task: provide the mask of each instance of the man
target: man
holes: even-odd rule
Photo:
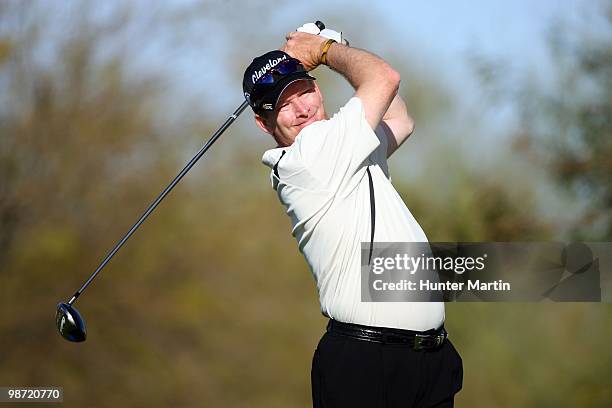
[[[254,59],[244,74],[243,91],[254,111],[257,125],[276,140],[278,147],[265,152],[263,162],[271,168],[271,182],[292,221],[292,231],[316,281],[322,313],[331,319],[314,355],[312,369],[313,407],[450,407],[462,384],[462,360],[445,335],[443,303],[413,302],[360,302],[361,242],[427,242],[426,236],[390,182],[387,159],[413,131],[413,122],[402,99],[397,95],[400,75],[382,59],[366,51],[346,46],[313,34],[292,31],[281,51],[272,51]],[[326,115],[322,94],[314,78],[307,73],[322,63],[344,76],[355,89],[355,95],[331,118]]]

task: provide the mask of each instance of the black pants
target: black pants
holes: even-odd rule
[[[453,407],[454,395],[462,388],[463,369],[461,357],[448,339],[437,350],[417,351],[405,345],[374,343],[326,332],[321,339],[314,354],[311,373],[313,408],[386,408],[431,407],[442,408]]]

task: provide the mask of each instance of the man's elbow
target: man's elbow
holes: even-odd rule
[[[406,138],[408,138],[413,133],[415,128],[415,124],[413,119],[411,116],[407,115],[406,122],[406,128],[405,130],[406,134]]]
[[[401,126],[398,126],[396,137],[397,147],[401,146],[412,134],[414,130],[414,121],[410,116],[406,115],[406,116],[402,121]]]
[[[386,64],[384,75],[386,85],[390,91],[393,97],[396,95],[399,90],[401,79],[399,72],[398,72],[390,66]]]

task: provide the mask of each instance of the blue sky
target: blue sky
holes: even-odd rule
[[[305,2],[233,1],[206,1],[174,0],[170,2],[133,1],[129,2],[89,3],[100,17],[108,13],[109,7],[133,7],[139,30],[126,41],[127,56],[137,79],[150,70],[167,77],[166,92],[177,117],[186,113],[185,105],[196,115],[217,117],[225,115],[241,102],[241,73],[252,57],[282,44],[285,33],[308,21],[322,19],[331,28],[342,30],[355,46],[373,50],[383,56],[394,53],[407,65],[428,73],[455,91],[459,104],[470,105],[479,99],[479,87],[473,76],[468,55],[479,54],[501,59],[511,65],[512,70],[535,70],[545,77],[551,65],[546,50],[546,33],[556,20],[574,21],[592,17],[601,1],[576,0],[452,1],[341,1],[317,0]],[[193,7],[193,18],[186,24],[163,26],[154,19],[182,7]],[[64,17],[60,28],[79,32],[67,10],[70,4],[78,12],[79,0],[53,9]],[[178,46],[170,39],[176,35],[184,41]]]
[[[425,69],[436,66],[449,84],[464,83],[472,73],[466,57],[470,53],[478,53],[503,59],[511,63],[513,68],[545,70],[548,63],[544,36],[556,19],[573,20],[596,8],[596,2],[572,0],[558,1],[547,0],[531,1],[526,0],[504,1],[400,1],[316,1],[306,2],[256,2],[257,6],[248,10],[249,16],[240,15],[242,2],[227,2],[222,13],[226,18],[216,24],[231,24],[247,31],[245,41],[252,43],[253,54],[262,53],[265,47],[279,46],[284,34],[302,23],[319,18],[325,21],[332,28],[339,28],[349,37],[358,39],[352,44],[366,48],[389,49],[398,46],[405,55],[406,60]],[[192,71],[198,62],[186,57],[179,76],[192,83],[174,83],[188,92],[197,92],[202,87],[214,87],[215,95],[228,94],[228,101],[219,100],[217,106],[221,112],[231,109],[239,97],[237,88],[234,99],[227,90],[239,87],[235,70],[228,74],[225,65],[233,61],[222,61],[223,47],[231,47],[231,43],[224,44],[210,49],[210,55],[200,55],[194,58],[218,60],[222,64],[205,73]],[[466,98],[474,97],[473,83],[459,89]],[[332,26],[341,20],[343,27]],[[245,56],[244,66],[248,65],[249,57]],[[351,17],[342,21],[343,14]]]
[[[517,68],[536,68],[545,72],[548,63],[545,44],[545,33],[558,18],[569,21],[591,17],[604,0],[542,0],[486,1],[482,0],[450,1],[342,1],[316,0],[304,2],[237,1],[231,0],[215,1],[173,0],[169,2],[147,1],[89,3],[97,16],[105,16],[110,8],[133,7],[140,26],[140,32],[128,39],[129,59],[134,65],[136,76],[153,69],[170,78],[169,92],[183,92],[197,100],[208,92],[221,97],[212,108],[214,112],[226,112],[241,97],[239,72],[250,62],[250,55],[232,55],[233,49],[249,50],[254,55],[281,45],[285,33],[308,21],[320,18],[332,28],[342,30],[357,46],[373,49],[384,57],[387,50],[397,50],[406,63],[428,70],[435,68],[451,84],[463,83],[471,74],[467,57],[470,52],[504,59]],[[167,14],[182,7],[193,7],[195,16],[187,27],[156,24],[155,16]],[[79,0],[52,9],[63,17],[60,27],[79,34],[72,14],[79,11]],[[180,48],[162,38],[174,36],[177,27],[184,31]],[[469,98],[474,89],[463,86],[460,92]]]

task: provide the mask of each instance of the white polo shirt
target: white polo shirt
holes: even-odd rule
[[[375,242],[426,242],[427,238],[390,181],[386,155],[388,142],[383,129],[379,126],[374,133],[366,120],[362,102],[358,97],[353,97],[331,119],[316,122],[302,129],[291,146],[272,149],[265,152],[261,161],[273,169],[277,163],[278,178],[271,172],[272,185],[292,222],[292,231],[316,281],[322,313],[339,321],[373,326],[398,328],[422,331],[440,327],[444,321],[444,304],[432,302],[361,302],[361,242],[370,242],[371,224],[369,185],[366,169],[369,164],[374,186],[376,215]]]

